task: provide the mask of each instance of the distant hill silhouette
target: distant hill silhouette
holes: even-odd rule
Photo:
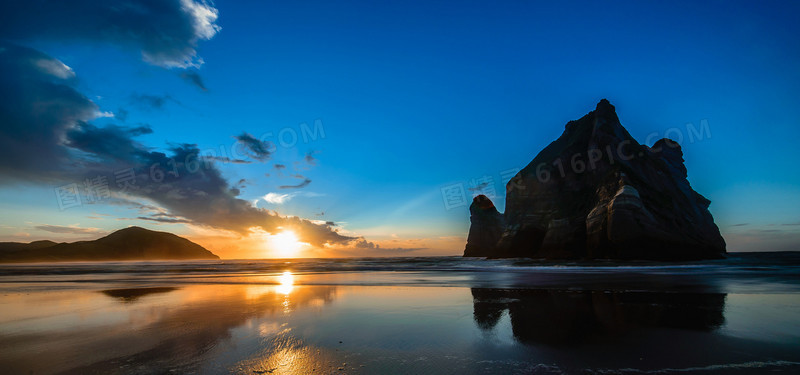
[[[165,260],[188,259],[219,259],[219,257],[201,246],[186,239],[170,233],[150,230],[135,226],[119,230],[99,239],[91,241],[81,241],[70,243],[58,243],[46,240],[27,243],[4,242],[0,244],[0,262],[47,262],[70,261],[110,261],[133,260]]]

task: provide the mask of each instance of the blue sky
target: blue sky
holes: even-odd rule
[[[711,210],[731,250],[795,250],[800,238],[800,179],[794,150],[800,129],[800,27],[795,21],[800,5],[793,2],[571,2],[565,5],[536,2],[399,2],[391,4],[364,2],[236,2],[216,2],[218,32],[209,39],[197,41],[196,53],[203,63],[188,69],[142,60],[142,47],[133,42],[0,32],[2,39],[38,50],[68,65],[78,78],[73,87],[114,117],[94,118],[94,125],[149,126],[153,132],[135,137],[142,146],[167,153],[168,144],[192,143],[202,150],[232,147],[243,131],[279,145],[266,162],[243,164],[220,163],[218,167],[229,183],[247,180],[239,198],[252,201],[269,194],[288,195],[280,205],[260,199],[258,207],[313,220],[334,221],[342,232],[406,254],[461,254],[469,224],[467,206],[447,209],[440,189],[490,177],[499,196],[494,202],[503,210],[502,172],[524,166],[545,146],[560,135],[566,122],[588,113],[601,98],[608,98],[616,107],[622,123],[640,143],[652,134],[684,137],[684,156],[693,188],[712,200]],[[63,230],[63,239],[89,237],[127,225],[139,225],[191,235],[214,250],[216,234],[180,223],[167,224],[137,219],[139,212],[119,205],[97,204],[60,210],[52,189],[58,184],[11,180],[0,186],[0,236],[5,240],[29,240],[54,237],[54,232],[36,228],[48,225],[97,230]],[[325,131],[315,139],[302,141],[302,123],[313,129],[315,122]],[[689,142],[690,127],[698,128],[707,123],[703,138]],[[186,72],[200,74],[205,91],[185,78]],[[306,179],[312,182],[299,189],[279,189]],[[298,135],[298,143],[281,146],[278,133],[287,141]],[[235,248],[217,249],[236,258]],[[288,166],[279,175],[276,164]]]

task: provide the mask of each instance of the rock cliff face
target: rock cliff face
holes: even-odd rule
[[[708,209],[710,201],[692,189],[688,181],[680,145],[668,139],[658,140],[652,148],[638,143],[621,125],[614,107],[604,98],[594,110],[578,120],[569,122],[563,134],[539,153],[532,162],[517,174],[506,186],[506,208],[503,233],[494,246],[485,246],[481,235],[481,247],[467,245],[465,256],[555,258],[657,259],[676,260],[718,258],[725,254],[725,243]],[[490,227],[482,220],[473,220],[469,235],[486,232]]]

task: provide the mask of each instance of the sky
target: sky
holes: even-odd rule
[[[0,241],[90,240],[131,225],[177,233],[228,259],[282,256],[376,256],[461,255],[469,226],[468,205],[473,194],[488,194],[502,212],[505,182],[562,132],[566,123],[587,113],[604,97],[615,105],[621,122],[638,141],[650,145],[664,136],[681,142],[692,188],[712,200],[710,209],[731,251],[797,250],[800,243],[800,173],[796,165],[796,140],[800,134],[800,26],[795,20],[800,4],[786,1],[624,2],[572,2],[554,4],[536,1],[482,2],[310,2],[158,0],[94,1],[2,2],[0,14]],[[463,190],[463,199],[445,199],[444,191]],[[296,245],[289,255],[276,249],[288,241]]]

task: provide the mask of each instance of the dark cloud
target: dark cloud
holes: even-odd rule
[[[241,135],[234,137],[242,145],[249,156],[260,161],[265,161],[269,159],[275,146],[269,142],[259,140],[247,133],[242,133]]]
[[[320,152],[318,151],[311,151],[307,153],[306,154],[304,160],[310,165],[316,165],[317,161],[317,159],[313,156],[318,153]]]
[[[115,112],[114,114],[114,118],[123,122],[127,120],[129,113],[128,111],[122,108],[118,108]]]
[[[0,41],[0,120],[3,130],[0,134],[0,174],[30,180],[46,182],[59,174],[59,166],[69,162],[70,154],[69,149],[53,146],[60,143],[68,130],[77,123],[94,119],[97,115],[98,107],[91,101],[72,87],[76,80],[74,72],[60,61],[30,48],[18,46]]]
[[[39,225],[34,228],[41,230],[53,233],[66,234],[95,234],[102,233],[104,232],[97,228],[85,228],[69,226],[49,225]]]
[[[141,215],[154,220],[179,218],[191,223],[248,234],[251,227],[260,227],[271,234],[291,227],[302,241],[321,247],[325,243],[343,245],[356,239],[336,233],[329,226],[316,224],[306,219],[281,216],[275,212],[255,207],[248,201],[237,198],[238,190],[230,185],[212,160],[200,158],[200,149],[192,143],[173,144],[163,153],[138,143],[134,138],[152,131],[147,127],[127,127],[115,125],[100,127],[90,122],[98,116],[98,107],[74,88],[75,74],[63,63],[35,50],[0,42],[0,122],[3,127],[0,137],[0,183],[26,182],[45,183],[55,186],[103,178],[113,196],[108,203],[128,205],[148,213],[164,211],[171,217]],[[249,143],[248,149],[256,156],[265,157],[264,143]],[[145,204],[133,203],[138,200],[149,202]]]
[[[127,199],[116,197],[111,197],[111,198],[104,200],[103,203],[113,205],[125,207],[131,209],[137,209],[141,213],[152,213],[154,212],[158,213],[162,210],[160,208],[155,206]]]
[[[202,78],[197,72],[183,72],[180,77],[204,91],[208,91],[207,87],[206,87]]]
[[[120,46],[128,46],[141,51],[142,57],[146,62],[163,67],[196,67],[203,63],[196,51],[198,41],[212,38],[220,28],[216,25],[217,11],[209,2],[188,0],[134,0],[101,2],[89,0],[55,1],[41,0],[5,1],[0,4],[0,38],[8,40],[24,40],[41,39],[56,40],[75,39],[105,42]]]
[[[176,218],[164,217],[148,217],[140,216],[136,219],[158,222],[163,223],[192,223],[192,221],[185,219]]]
[[[247,160],[239,159],[233,159],[226,157],[217,156],[209,155],[204,155],[203,158],[207,160],[218,161],[223,163],[242,164],[251,164],[252,162]]]
[[[136,154],[140,154],[144,152],[143,147],[131,138],[139,135],[153,133],[149,127],[136,127],[132,128],[110,125],[100,128],[86,122],[78,121],[76,126],[66,132],[66,140],[65,145],[71,148],[83,151],[87,153],[99,155],[116,160],[125,160]]]
[[[379,249],[381,245],[378,245],[372,242],[365,240],[363,237],[359,237],[352,241],[352,245],[356,248],[367,249]]]
[[[279,186],[279,189],[295,189],[302,188],[307,186],[312,182],[310,179],[306,178],[304,181],[299,184],[295,185],[283,185]]]
[[[148,110],[155,109],[162,109],[167,102],[171,97],[166,95],[162,96],[158,95],[140,94],[133,94],[130,99],[131,103],[142,109]]]

